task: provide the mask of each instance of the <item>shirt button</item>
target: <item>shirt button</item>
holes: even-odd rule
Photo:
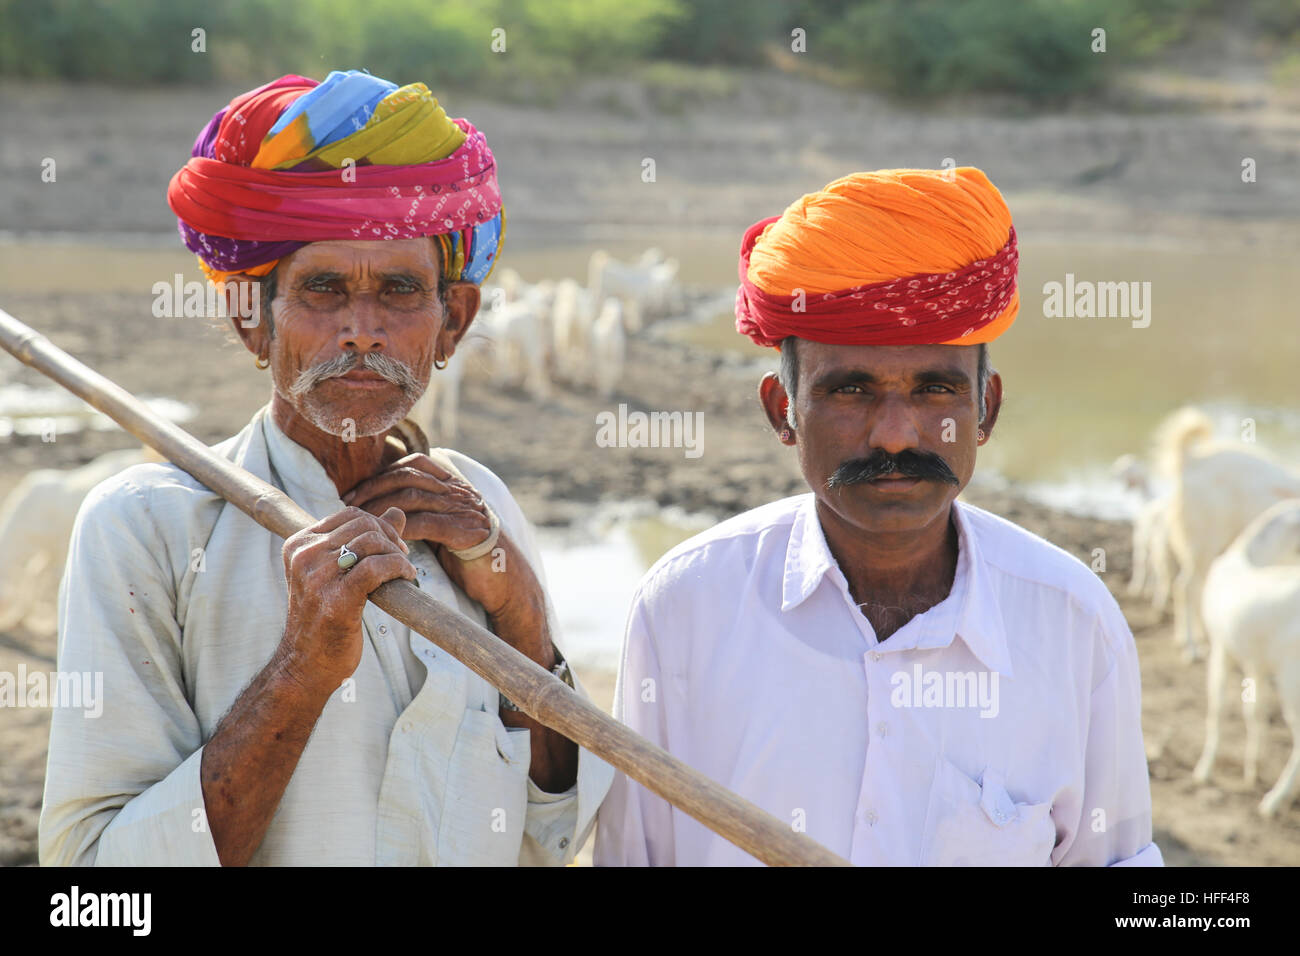
[[[880,737],[885,737],[888,735],[889,729],[887,722],[882,722],[877,725],[877,732]]]
[[[408,720],[403,722],[401,729],[403,733],[409,733],[412,729],[412,722]]]
[[[380,634],[386,634],[388,629],[385,624],[380,624],[378,629]]]
[[[881,658],[881,653],[874,651],[869,654],[870,659],[874,662],[878,662]]]
[[[868,809],[862,813],[862,819],[867,825],[872,826],[876,823],[878,818],[874,809]]]
[[[569,844],[569,838],[565,837],[560,839],[559,844],[559,849],[565,849]]]

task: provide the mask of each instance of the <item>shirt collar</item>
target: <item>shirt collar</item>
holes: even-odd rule
[[[978,537],[965,504],[954,500],[952,508],[958,533],[958,562],[950,597],[954,597],[955,624],[951,613],[936,619],[931,632],[915,636],[914,647],[936,647],[950,644],[955,632],[987,668],[1009,678],[1013,677],[1004,622],[989,568],[982,558]],[[808,493],[796,512],[786,552],[781,609],[786,612],[800,605],[814,592],[829,573],[847,594],[847,582],[829,549],[816,510],[816,496]]]
[[[334,484],[321,464],[309,450],[289,438],[276,424],[268,406],[262,415],[262,426],[269,462],[284,491],[303,508],[319,520],[345,508]]]

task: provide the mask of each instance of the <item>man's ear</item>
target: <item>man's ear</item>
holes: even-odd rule
[[[771,426],[779,436],[788,430],[789,438],[782,438],[783,444],[794,445],[797,441],[787,419],[789,397],[775,372],[767,372],[759,383],[759,397]]]
[[[467,332],[477,314],[480,304],[480,289],[477,284],[466,281],[458,281],[447,284],[444,297],[445,305],[442,326],[438,333],[435,355],[441,355],[444,359],[452,357],[458,344]]]
[[[988,441],[999,414],[1003,396],[1002,381],[999,373],[995,372],[989,378],[986,394],[986,414],[984,420],[979,426],[984,432],[984,442]]]
[[[270,302],[260,302],[262,287],[258,277],[240,273],[228,277],[224,283],[226,307],[233,328],[246,348],[257,357],[269,356],[271,335]],[[251,302],[253,309],[248,307]]]

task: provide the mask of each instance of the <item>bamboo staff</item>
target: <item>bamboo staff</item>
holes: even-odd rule
[[[529,715],[603,759],[729,841],[770,865],[849,865],[842,858],[678,760],[618,722],[528,658],[486,630],[437,601],[404,578],[383,584],[369,595],[370,601],[440,646],[501,691]],[[130,393],[54,346],[46,337],[0,309],[0,345],[21,361],[55,380],[276,534],[286,538],[317,520],[281,491],[219,455],[185,431],[154,414]]]

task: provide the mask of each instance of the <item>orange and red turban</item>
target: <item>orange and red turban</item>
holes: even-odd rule
[[[1012,324],[1018,311],[1018,252],[1010,212],[1000,193],[978,168],[962,167],[943,170],[896,169],[850,174],[792,203],[781,216],[762,220],[748,229],[741,244],[736,314],[736,329],[761,346],[778,346],[788,335],[829,344],[886,345],[936,344],[971,345],[992,341]]]
[[[290,74],[238,96],[213,116],[194,142],[192,157],[170,182],[167,201],[178,218],[182,238],[213,282],[239,272],[265,276],[280,258],[313,241],[407,239],[436,235],[443,249],[446,277],[482,283],[495,263],[505,226],[494,158],[482,133],[466,120],[450,118],[422,82],[402,86],[360,71],[334,71],[322,82]]]

